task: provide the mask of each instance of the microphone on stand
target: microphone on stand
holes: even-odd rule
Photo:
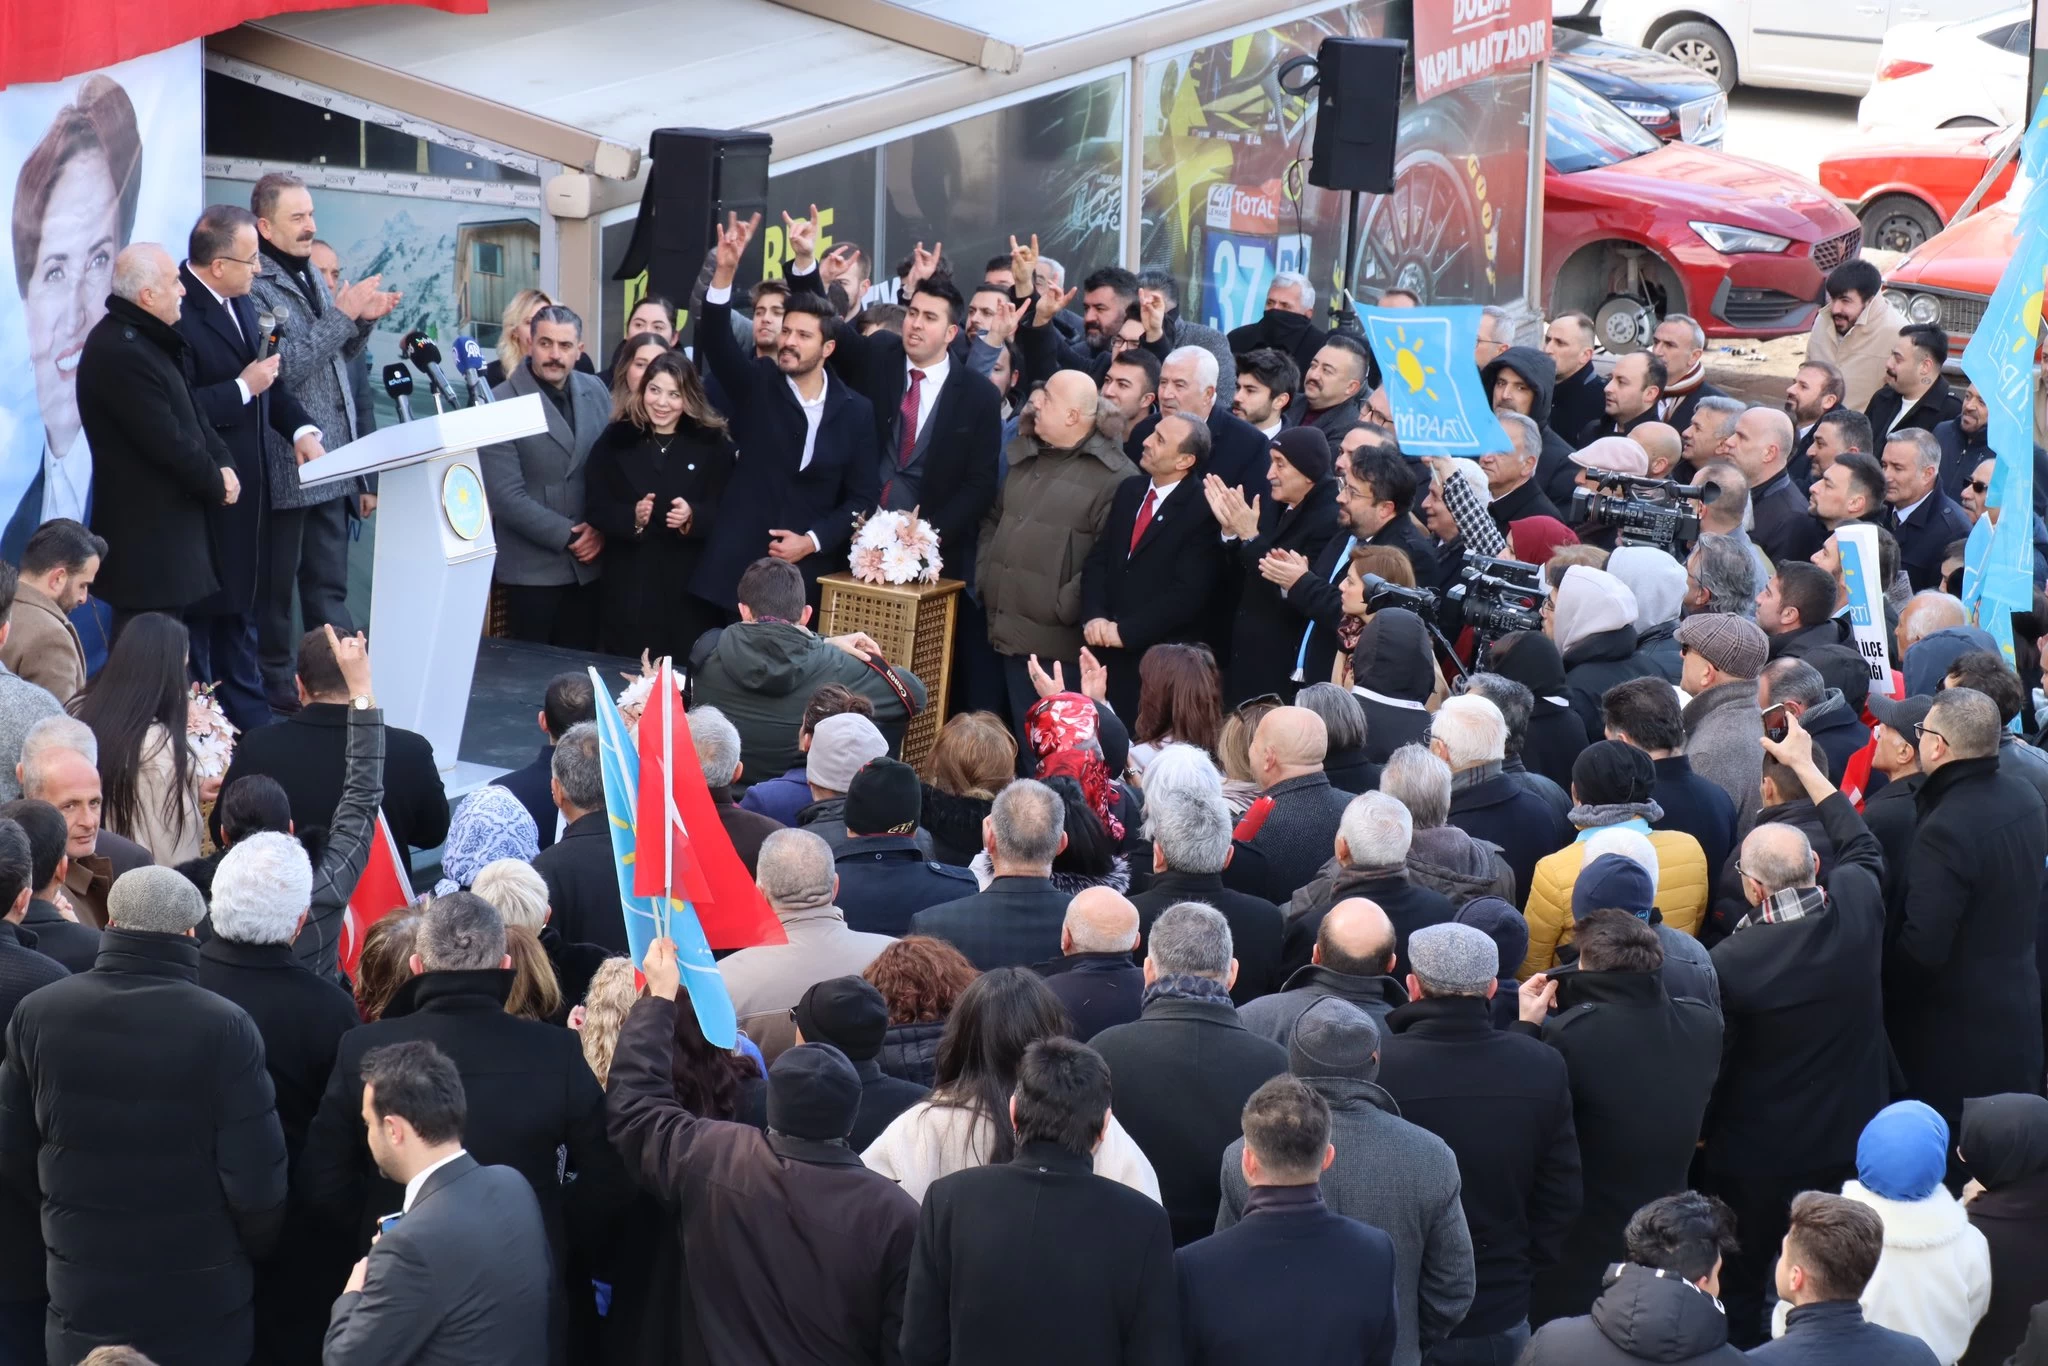
[[[444,411],[443,399],[448,407],[458,407],[457,396],[440,365],[441,355],[437,347],[421,332],[416,330],[406,335],[400,343],[401,356],[429,377],[438,413]]]
[[[490,388],[484,381],[482,373],[485,364],[482,351],[474,338],[459,333],[453,343],[458,370],[463,375],[471,396],[472,406],[488,404],[494,401]]]
[[[394,399],[402,423],[412,421],[410,397],[414,390],[414,381],[406,366],[401,363],[393,363],[383,368],[382,380],[387,393]]]

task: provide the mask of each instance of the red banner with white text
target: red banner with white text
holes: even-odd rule
[[[1414,7],[1414,68],[1417,99],[1426,100],[1479,79],[1523,68],[1548,57],[1552,51],[1551,0],[1418,0]]]
[[[344,8],[357,0],[0,0],[0,88],[22,83],[51,82],[162,50],[253,20],[283,13]],[[403,0],[452,13],[479,14],[487,12],[487,0]]]

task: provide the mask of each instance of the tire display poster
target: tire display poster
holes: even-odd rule
[[[30,532],[49,516],[83,517],[90,494],[91,458],[76,407],[76,371],[85,336],[105,314],[114,258],[130,242],[160,242],[178,260],[202,205],[202,44],[195,41],[64,80],[0,89],[0,191],[8,196],[10,231],[0,243],[0,392],[0,553],[16,559]]]
[[[1552,49],[1551,8],[1548,0],[1421,0],[1415,5],[1413,50],[1416,94],[1423,101],[1479,79],[1522,68],[1549,57]]]

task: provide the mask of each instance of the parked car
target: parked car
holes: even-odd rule
[[[1985,14],[1996,0],[1860,0],[1853,5],[1840,0],[1605,0],[1599,19],[1604,37],[1666,53],[1715,77],[1726,92],[1741,84],[1861,95],[1872,86],[1875,49],[1893,26],[1924,20],[1946,22]]]
[[[1980,323],[1991,296],[2011,259],[2018,213],[2028,185],[2023,177],[2012,177],[2001,196],[1984,195],[1981,209],[1974,198],[1963,204],[1957,221],[1913,250],[1886,275],[1885,294],[1911,321],[1938,324],[1950,337],[1951,355],[1958,354]]]
[[[1552,17],[1555,25],[1575,23],[1597,30],[1599,16],[1602,6],[1602,0],[1552,0]]]
[[[2009,153],[2016,141],[2015,129],[1962,129],[1934,130],[1909,137],[1877,136],[1864,138],[1824,159],[1818,168],[1820,185],[1846,203],[1861,219],[1865,246],[1896,252],[1911,252],[1950,224],[1997,163],[1993,179],[1979,198],[1999,199],[2013,180],[2017,165]]]
[[[1915,131],[1935,129],[2006,127],[2025,118],[2031,27],[2028,8],[2012,8],[1969,20],[1899,24],[1888,31],[1879,49],[1874,80],[1858,109],[1858,128]]]
[[[1672,58],[1562,26],[1554,30],[1553,69],[1564,71],[1665,141],[1681,140],[1707,147],[1720,147],[1726,131],[1727,95],[1711,77]]]

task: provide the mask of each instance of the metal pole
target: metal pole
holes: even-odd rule
[[[1354,301],[1357,297],[1356,262],[1359,204],[1359,193],[1355,190],[1346,191],[1347,205],[1343,252],[1342,286],[1330,302],[1333,326],[1341,318],[1347,296]]]
[[[1532,70],[1532,83],[1524,245],[1523,296],[1527,311],[1539,320],[1544,316],[1543,279],[1543,237],[1545,173],[1547,154],[1547,101],[1550,63],[1546,60],[1535,64]]]

